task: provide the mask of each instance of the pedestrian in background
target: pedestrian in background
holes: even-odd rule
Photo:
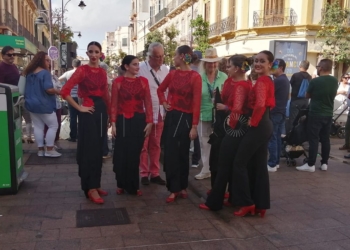
[[[311,80],[306,94],[306,98],[310,98],[310,103],[307,127],[307,132],[309,144],[309,153],[308,162],[303,165],[295,168],[300,171],[315,172],[315,165],[318,152],[319,141],[321,144],[321,164],[320,169],[324,171],[328,170],[328,163],[330,151],[330,135],[334,106],[334,99],[336,95],[338,87],[338,80],[334,77],[329,74],[331,74],[333,62],[329,59],[322,59],[316,67],[318,77]]]
[[[188,197],[187,193],[189,169],[189,152],[190,142],[196,138],[198,134],[197,129],[200,112],[201,86],[202,87],[200,75],[195,71],[191,70],[190,64],[197,59],[188,45],[184,45],[177,48],[174,58],[174,64],[178,69],[170,72],[164,80],[157,90],[158,97],[164,108],[167,112],[164,124],[163,137],[164,135],[164,169],[166,176],[167,187],[171,194],[166,200],[167,203],[174,202],[176,197],[179,195],[184,198]],[[165,93],[168,89],[168,94],[166,98]]]
[[[89,58],[89,63],[85,65],[78,67],[74,73],[62,88],[61,93],[62,97],[74,108],[79,111],[79,122],[78,131],[79,137],[77,147],[77,161],[79,168],[79,175],[81,179],[81,188],[87,197],[93,202],[99,204],[105,203],[101,197],[109,194],[101,188],[101,178],[103,161],[102,156],[103,139],[106,133],[107,128],[108,112],[110,104],[110,99],[108,90],[107,75],[105,71],[99,65],[99,59],[101,56],[102,46],[97,42],[93,41],[88,44],[86,53]],[[71,91],[78,84],[78,95],[82,100],[82,105],[79,105],[71,95]]]
[[[139,76],[147,78],[149,85],[151,95],[153,111],[153,123],[151,132],[149,136],[145,138],[144,144],[140,156],[140,167],[141,183],[144,185],[149,185],[149,182],[155,183],[161,185],[165,185],[165,181],[160,176],[160,165],[159,161],[161,152],[161,148],[160,143],[164,125],[165,110],[159,102],[157,94],[157,90],[169,72],[168,67],[163,64],[164,56],[164,49],[162,44],[157,42],[149,44],[148,53],[148,59],[140,64]]]
[[[34,57],[27,67],[24,73],[26,77],[25,94],[24,93],[25,101],[25,108],[29,111],[34,127],[34,135],[36,143],[38,147],[38,156],[55,157],[59,157],[62,155],[54,149],[54,143],[58,126],[56,111],[56,99],[55,95],[59,95],[60,91],[54,88],[50,72],[48,71],[50,66],[51,61],[46,52],[38,52]],[[46,124],[48,128],[45,139],[46,147],[46,151],[44,148],[44,128]]]
[[[279,167],[280,157],[281,152],[282,148],[282,141],[281,137],[285,130],[286,110],[288,99],[289,99],[290,85],[289,79],[287,77],[284,72],[286,67],[286,62],[282,59],[275,59],[273,64],[272,73],[274,77],[274,86],[275,106],[270,112],[270,118],[272,122],[273,128],[273,132],[271,138],[270,138],[268,147],[269,155],[267,168],[269,172],[276,172]]]
[[[199,180],[211,177],[209,166],[210,144],[208,144],[210,134],[212,133],[213,114],[214,102],[214,91],[217,87],[221,91],[224,83],[227,78],[227,75],[219,70],[218,69],[219,62],[223,59],[217,56],[217,52],[215,48],[210,48],[205,51],[205,56],[201,60],[202,95],[201,96],[201,106],[200,121],[198,130],[201,149],[201,157],[203,166],[199,174],[195,175],[195,179]]]
[[[142,76],[138,76],[139,72],[139,62],[138,58],[132,55],[128,55],[123,58],[121,67],[125,72],[124,76],[120,76],[113,81],[111,100],[111,114],[110,119],[112,126],[112,134],[115,139],[115,145],[113,159],[113,169],[117,182],[117,194],[120,195],[125,192],[139,196],[143,195],[139,187],[139,175],[140,156],[144,141],[151,133],[153,121],[152,107],[152,103],[148,80]]]
[[[70,136],[67,140],[71,142],[76,142],[77,138],[78,128],[78,113],[79,113],[77,109],[73,108],[73,106],[68,103],[70,123]],[[73,69],[66,72],[58,79],[62,82],[65,82],[69,80],[72,76],[76,70],[81,64],[81,61],[78,59],[74,59],[72,62]],[[79,103],[78,96],[78,85],[76,85],[71,91],[70,95],[76,103]]]
[[[20,76],[19,71],[17,67],[14,63],[16,54],[15,53],[14,49],[10,46],[4,46],[1,51],[2,60],[0,63],[0,83],[4,83],[13,85],[17,86],[19,81]]]

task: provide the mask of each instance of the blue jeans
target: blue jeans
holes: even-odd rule
[[[285,125],[285,116],[282,114],[272,114],[271,113],[270,118],[273,124],[273,132],[269,142],[268,147],[269,155],[268,164],[270,167],[274,167],[279,164],[281,151],[282,143],[281,138],[281,134],[283,133]]]
[[[78,115],[79,111],[74,108],[74,107],[69,104],[68,104],[70,120],[70,138],[73,139],[77,139],[77,126]],[[77,104],[78,102],[78,97],[73,97],[74,100]]]

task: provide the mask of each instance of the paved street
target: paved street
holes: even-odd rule
[[[194,250],[215,249],[328,249],[350,249],[350,165],[342,162],[343,153],[337,149],[343,141],[332,138],[332,155],[338,157],[329,161],[329,171],[325,172],[318,170],[314,173],[299,172],[292,168],[287,167],[283,159],[280,169],[275,173],[270,173],[271,191],[271,208],[263,219],[256,217],[237,218],[232,215],[233,208],[226,208],[218,212],[203,211],[198,209],[198,204],[203,202],[210,184],[208,179],[197,181],[192,178],[199,170],[191,169],[189,199],[178,199],[172,204],[164,203],[168,193],[165,187],[153,184],[141,187],[144,194],[142,197],[115,194],[115,182],[111,159],[106,160],[103,169],[102,186],[111,193],[106,197],[104,206],[93,204],[85,198],[80,190],[79,179],[76,165],[30,165],[25,168],[30,175],[16,196],[0,196],[0,250],[9,250],[83,249],[167,249],[190,249]],[[125,207],[132,223],[127,225],[81,228],[76,227],[76,211],[82,209],[114,208]],[[74,148],[76,144],[62,141],[61,145],[66,149]],[[36,149],[34,145],[25,145],[26,153]],[[301,165],[303,157],[297,160]]]

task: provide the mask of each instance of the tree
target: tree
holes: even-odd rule
[[[199,14],[196,19],[191,20],[191,24],[190,25],[194,30],[194,32],[192,32],[194,39],[195,44],[196,44],[195,48],[203,53],[205,52],[205,50],[211,47],[209,41],[209,22],[205,21],[203,17]]]
[[[70,26],[65,26],[64,24],[62,28],[62,10],[59,8],[57,8],[53,10],[52,15],[53,22],[52,25],[53,39],[54,41],[57,40],[61,42],[73,42],[74,33],[72,31]]]
[[[146,40],[144,54],[144,59],[146,59],[146,53],[148,50],[149,45],[154,42],[158,42],[162,44],[164,44],[163,33],[157,30],[151,32],[146,35]]]
[[[176,36],[178,36],[180,32],[180,31],[176,29],[175,25],[174,24],[169,27],[165,29],[164,33],[165,37],[165,44],[164,48],[165,56],[165,63],[168,65],[173,65],[173,59],[178,43],[174,40]]]
[[[123,51],[120,49],[119,48],[118,55],[114,53],[112,55],[108,56],[104,59],[104,62],[111,68],[115,68],[115,66],[117,66],[121,64],[121,62],[123,59],[127,54]]]
[[[322,50],[323,58],[330,58],[333,62],[333,74],[334,72],[335,64],[341,62],[346,63],[350,62],[349,56],[350,50],[350,35],[348,31],[349,25],[350,10],[346,8],[344,9],[341,7],[338,1],[331,4],[326,3],[320,24],[323,28],[317,32],[317,37],[322,39],[323,43]]]

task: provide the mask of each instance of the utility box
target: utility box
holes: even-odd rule
[[[18,192],[20,185],[28,175],[24,170],[22,142],[22,119],[20,109],[20,100],[24,97],[19,95],[19,87],[12,85],[0,83],[0,194],[15,194]]]

